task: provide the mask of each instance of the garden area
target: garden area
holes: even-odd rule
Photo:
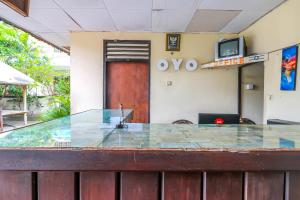
[[[51,56],[46,53],[50,50],[59,51],[53,47],[33,37],[29,34],[15,27],[0,21],[0,61],[27,75],[33,79],[34,83],[28,86],[27,93],[28,117],[34,119],[34,121],[46,121],[65,116],[70,114],[70,79],[68,70],[57,70]],[[21,110],[22,108],[22,87],[11,85],[0,85],[0,109],[6,109],[8,106],[10,109]],[[70,56],[65,53],[60,52],[66,56]]]

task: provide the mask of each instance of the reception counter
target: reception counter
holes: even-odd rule
[[[123,114],[118,110],[92,110],[64,118],[0,134],[0,199],[11,200],[30,200],[34,199],[45,200],[113,200],[118,199],[127,200],[154,200],[158,199],[173,200],[192,200],[196,199],[229,200],[241,199],[254,200],[300,199],[300,141],[300,126],[266,126],[226,125],[219,126],[211,125],[181,125],[159,124],[126,124],[125,129],[116,129],[115,125],[120,121],[129,121],[133,113],[129,110],[125,110]]]

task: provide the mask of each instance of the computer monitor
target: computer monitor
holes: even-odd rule
[[[199,124],[240,124],[240,115],[238,114],[227,114],[205,113],[199,113],[198,125]]]

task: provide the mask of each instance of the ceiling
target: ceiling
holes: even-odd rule
[[[286,0],[30,0],[29,18],[22,16],[5,5],[0,2],[0,16],[12,23],[28,31],[57,46],[62,47],[70,46],[70,38],[69,33],[79,31],[117,31],[140,32],[215,32],[238,33],[243,30]]]

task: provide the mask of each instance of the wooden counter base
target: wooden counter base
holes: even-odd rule
[[[161,199],[170,200],[197,200],[201,199],[222,200],[239,200],[243,199],[252,200],[268,199],[272,200],[295,199],[300,199],[300,192],[298,188],[300,183],[300,172],[119,172],[87,171],[83,172],[57,171],[23,172],[19,171],[0,171],[0,199],[11,200],[30,200],[34,199],[45,200],[113,200],[117,199],[128,200],[157,200]]]
[[[0,154],[1,159],[0,166],[0,199],[11,200],[112,200],[120,199],[125,200],[211,200],[267,200],[300,199],[300,164],[300,153],[296,151],[263,151],[241,152],[207,151],[159,150],[81,150],[62,150],[38,149],[26,150],[18,149],[10,150],[1,149]]]

